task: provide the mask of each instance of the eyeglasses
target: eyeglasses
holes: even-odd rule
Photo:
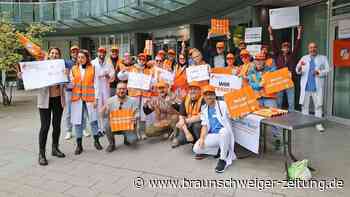
[[[229,60],[233,60],[235,59],[231,57],[229,57],[225,59]]]

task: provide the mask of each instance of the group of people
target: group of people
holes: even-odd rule
[[[66,61],[66,73],[69,78],[69,83],[56,85],[40,89],[38,96],[38,106],[40,114],[41,126],[39,136],[39,165],[48,165],[45,154],[46,141],[52,117],[53,134],[52,149],[52,155],[58,157],[66,157],[59,149],[59,142],[62,115],[64,110],[64,128],[67,140],[73,137],[72,131],[74,127],[76,143],[75,155],[83,153],[82,138],[90,135],[86,130],[86,123],[90,122],[90,129],[94,139],[94,147],[98,150],[103,150],[99,138],[105,135],[109,143],[105,150],[110,153],[116,149],[114,134],[124,135],[124,145],[131,145],[148,137],[159,137],[171,140],[171,147],[175,148],[181,145],[192,143],[196,159],[202,159],[210,155],[219,158],[215,171],[221,173],[236,159],[234,133],[231,125],[234,120],[230,119],[226,103],[216,95],[215,89],[207,80],[187,82],[186,69],[192,67],[206,65],[209,73],[217,67],[223,67],[228,73],[242,78],[244,86],[250,86],[255,91],[261,93],[264,86],[263,74],[287,67],[295,81],[296,75],[301,75],[300,86],[301,86],[300,101],[303,113],[308,114],[311,97],[315,107],[315,115],[321,118],[322,114],[323,81],[329,70],[329,66],[326,57],[317,53],[317,45],[311,41],[308,46],[308,54],[297,60],[296,54],[300,47],[302,31],[302,27],[298,27],[297,39],[293,51],[289,42],[284,42],[278,47],[271,28],[268,29],[272,48],[272,54],[269,50],[269,45],[263,45],[259,54],[252,56],[246,48],[246,44],[242,41],[233,53],[227,50],[226,43],[220,41],[213,45],[210,33],[202,49],[187,48],[183,43],[180,52],[172,49],[158,51],[154,58],[144,53],[137,54],[137,61],[133,62],[130,54],[126,53],[123,58],[118,57],[119,51],[117,47],[112,47],[107,57],[107,48],[99,47],[96,59],[91,60],[90,52],[73,45],[70,49],[71,59]],[[294,87],[272,95],[260,94],[259,102],[261,106],[281,108],[284,95],[288,98],[288,111],[294,111]],[[114,111],[123,109],[133,110],[133,117],[134,129],[115,132],[111,127],[115,120],[111,120],[110,114]],[[131,73],[141,73],[152,77],[150,90],[133,89],[128,86],[128,79]],[[175,75],[172,83],[167,82],[156,74],[157,68],[169,71]],[[60,48],[50,48],[48,52],[48,59],[61,59],[61,53]],[[278,136],[278,129],[273,129],[274,136]],[[322,125],[318,125],[316,129],[323,130]]]

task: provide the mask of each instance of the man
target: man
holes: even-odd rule
[[[153,65],[159,68],[163,68],[163,62],[162,57],[157,55],[155,58],[155,65]]]
[[[207,60],[211,67],[225,67],[226,63],[225,60],[226,54],[225,49],[225,45],[223,41],[218,41],[215,46],[216,46],[215,50],[211,47],[212,41],[212,37],[211,32],[208,32],[208,34],[207,38],[204,43],[202,48],[203,48],[205,56],[207,57]],[[231,35],[227,35],[227,39],[229,40],[230,36]]]
[[[272,66],[266,66],[266,57],[264,53],[260,51],[260,53],[256,55],[255,59],[248,73],[248,81],[253,90],[259,93],[261,96],[259,99],[260,106],[267,107],[272,107],[276,108],[277,107],[276,96],[275,94],[268,94],[264,93],[263,89],[265,84],[262,78],[263,75],[268,72],[272,72],[276,70],[276,67]],[[277,128],[273,127],[272,129],[273,139],[275,150],[279,150],[281,143],[279,136],[279,132]]]
[[[176,63],[176,54],[175,50],[171,49],[169,49],[168,52],[168,58],[164,61],[163,65],[164,69],[165,69],[171,72],[172,71],[174,70]]]
[[[72,138],[72,130],[73,126],[71,122],[71,106],[72,88],[72,84],[70,81],[65,87],[65,104],[66,104],[64,112],[65,121],[64,122],[64,129],[66,133],[65,139],[68,140]],[[70,53],[71,59],[67,60],[65,60],[65,67],[67,71],[65,72],[69,73],[74,65],[76,64],[78,54],[80,49],[79,48],[77,45],[73,45],[70,49]]]
[[[99,112],[102,108],[104,104],[105,105],[108,98],[110,98],[111,93],[110,90],[110,83],[114,81],[115,77],[115,71],[112,65],[107,63],[106,58],[106,48],[102,47],[99,47],[98,50],[98,57],[97,57],[91,62],[95,69],[95,73],[97,77],[97,83],[99,87],[99,96],[98,94],[99,99],[97,105],[97,109]],[[104,133],[103,127],[104,123],[100,121],[98,125],[99,129],[99,134]],[[101,120],[103,119],[98,119]]]
[[[201,95],[201,85],[197,82],[193,82],[189,84],[189,93],[181,104],[179,109],[180,113],[179,120],[176,125],[176,127],[179,131],[178,135],[173,140],[172,144],[172,148],[174,148],[187,143],[195,143],[199,138],[201,128],[200,115],[201,106],[205,103]]]
[[[174,98],[168,94],[169,90],[169,86],[165,82],[161,81],[155,85],[159,96],[150,98],[152,99],[146,101],[145,105],[143,106],[143,110],[146,115],[150,114],[154,111],[155,119],[154,123],[147,126],[145,133],[147,137],[154,137],[163,135],[167,138],[174,128],[176,123],[178,119],[178,113],[175,109],[177,105]]]
[[[135,100],[130,97],[127,96],[127,84],[124,82],[119,82],[117,85],[116,92],[116,96],[114,96],[108,99],[106,104],[103,107],[100,112],[100,117],[103,117],[107,114],[109,118],[110,113],[115,110],[128,109],[134,111],[134,114],[135,130],[130,131],[119,131],[115,133],[112,132],[110,124],[106,124],[105,126],[106,130],[106,135],[109,142],[109,144],[107,148],[106,147],[106,152],[113,152],[115,149],[115,139],[114,134],[119,134],[124,136],[124,144],[127,145],[135,144],[137,142],[136,125],[136,119],[137,119],[139,115],[139,111],[138,104]],[[108,122],[111,122],[110,118]]]
[[[202,126],[199,140],[194,144],[193,150],[199,160],[203,154],[210,155],[217,155],[219,151],[219,159],[215,171],[218,173],[222,173],[228,166],[232,164],[232,161],[236,159],[236,156],[234,152],[234,144],[235,144],[233,131],[225,103],[216,101],[215,88],[212,86],[208,85],[202,88],[204,99],[206,104],[202,107],[200,115],[201,123]]]
[[[272,57],[269,52],[269,46],[264,44],[264,45],[261,46],[261,51],[266,57],[266,66],[276,66],[275,63],[274,59]]]
[[[146,75],[153,75],[153,69],[149,68],[146,67],[147,59],[147,55],[141,52],[138,56],[138,62],[132,66],[128,67],[124,67],[118,74],[118,79],[122,81],[124,81],[128,80],[128,78],[129,74],[134,73],[142,73]],[[128,95],[138,101],[139,107],[139,109],[143,109],[142,108],[144,104],[152,95],[151,89],[147,91],[130,88],[128,88]],[[146,123],[152,121],[148,119],[143,111],[143,110],[139,110],[139,117],[140,117],[138,125],[138,132],[137,130],[140,139],[146,139],[146,136],[142,133],[144,133]]]
[[[107,64],[112,65],[114,69],[115,73],[114,77],[115,81],[114,79],[110,84],[110,89],[111,95],[109,96],[114,96],[116,92],[116,86],[118,82],[117,77],[116,77],[119,71],[120,71],[120,67],[122,62],[119,58],[119,48],[115,46],[112,46],[110,53],[111,51],[110,57],[107,62]]]
[[[269,26],[268,30],[270,35],[270,39],[272,47],[273,54],[276,63],[277,69],[281,69],[282,68],[287,67],[291,74],[292,74],[292,78],[295,83],[296,81],[296,76],[295,69],[297,61],[297,54],[300,48],[301,44],[301,42],[302,26],[298,26],[298,32],[297,39],[295,43],[295,45],[292,51],[291,51],[289,42],[284,42],[281,44],[281,48],[282,49],[278,50],[276,41],[275,40],[273,35],[273,31],[271,26]],[[283,100],[285,94],[287,96],[288,104],[288,111],[294,111],[295,109],[295,88],[293,87],[288,89],[287,89],[280,92],[277,96],[277,103],[279,108],[282,108]]]
[[[308,46],[308,52],[309,54],[302,57],[296,67],[296,73],[301,75],[300,86],[301,87],[300,94],[300,98],[299,102],[302,106],[302,112],[305,114],[309,114],[309,109],[310,97],[312,97],[315,110],[315,116],[321,118],[323,113],[322,109],[323,107],[323,97],[324,81],[329,71],[329,64],[326,56],[318,54],[317,47],[316,43],[312,42]],[[321,123],[316,125],[316,129],[323,133],[324,129]]]

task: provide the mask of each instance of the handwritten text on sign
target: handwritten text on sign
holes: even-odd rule
[[[226,93],[232,91],[240,89],[242,86],[242,79],[234,75],[220,74],[211,73],[210,76],[210,85],[214,86],[216,91],[216,95],[218,96],[222,96]]]
[[[205,64],[207,65],[191,66],[186,69],[187,82],[190,83],[194,81],[202,81],[209,80],[209,65]]]
[[[128,78],[128,85],[127,83],[128,88],[132,88],[144,90],[150,90],[151,85],[151,81],[152,77],[151,75],[146,75],[142,73],[130,72],[129,71]]]
[[[34,62],[24,62],[20,63],[22,74],[24,86],[26,90],[38,89],[41,88],[61,83],[68,82],[68,80],[67,76],[64,71],[65,69],[65,65],[64,60],[61,59],[59,60],[33,61]]]

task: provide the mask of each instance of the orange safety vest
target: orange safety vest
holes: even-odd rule
[[[86,102],[95,102],[95,95],[94,82],[95,72],[94,67],[90,64],[86,66],[85,72],[84,79],[81,79],[80,66],[76,65],[72,68],[73,82],[72,80],[73,85],[72,94],[72,101],[77,101],[81,99],[82,100]]]
[[[175,74],[174,81],[172,88],[172,91],[174,91],[179,88],[187,91],[188,90],[188,86],[186,73],[186,69],[184,68],[179,68],[181,67],[177,65],[175,70]]]
[[[132,88],[128,88],[128,95],[132,97],[142,96],[145,97],[151,97],[153,95],[152,92],[153,91],[145,91]],[[145,69],[139,68],[134,65],[128,68],[128,72],[142,73],[146,75],[152,75],[153,71],[152,69],[148,68],[143,68]]]
[[[196,101],[194,105],[192,105],[192,102],[190,96],[186,96],[184,103],[185,105],[186,112],[188,117],[191,117],[199,115],[201,108],[202,100],[203,98],[201,97]]]

